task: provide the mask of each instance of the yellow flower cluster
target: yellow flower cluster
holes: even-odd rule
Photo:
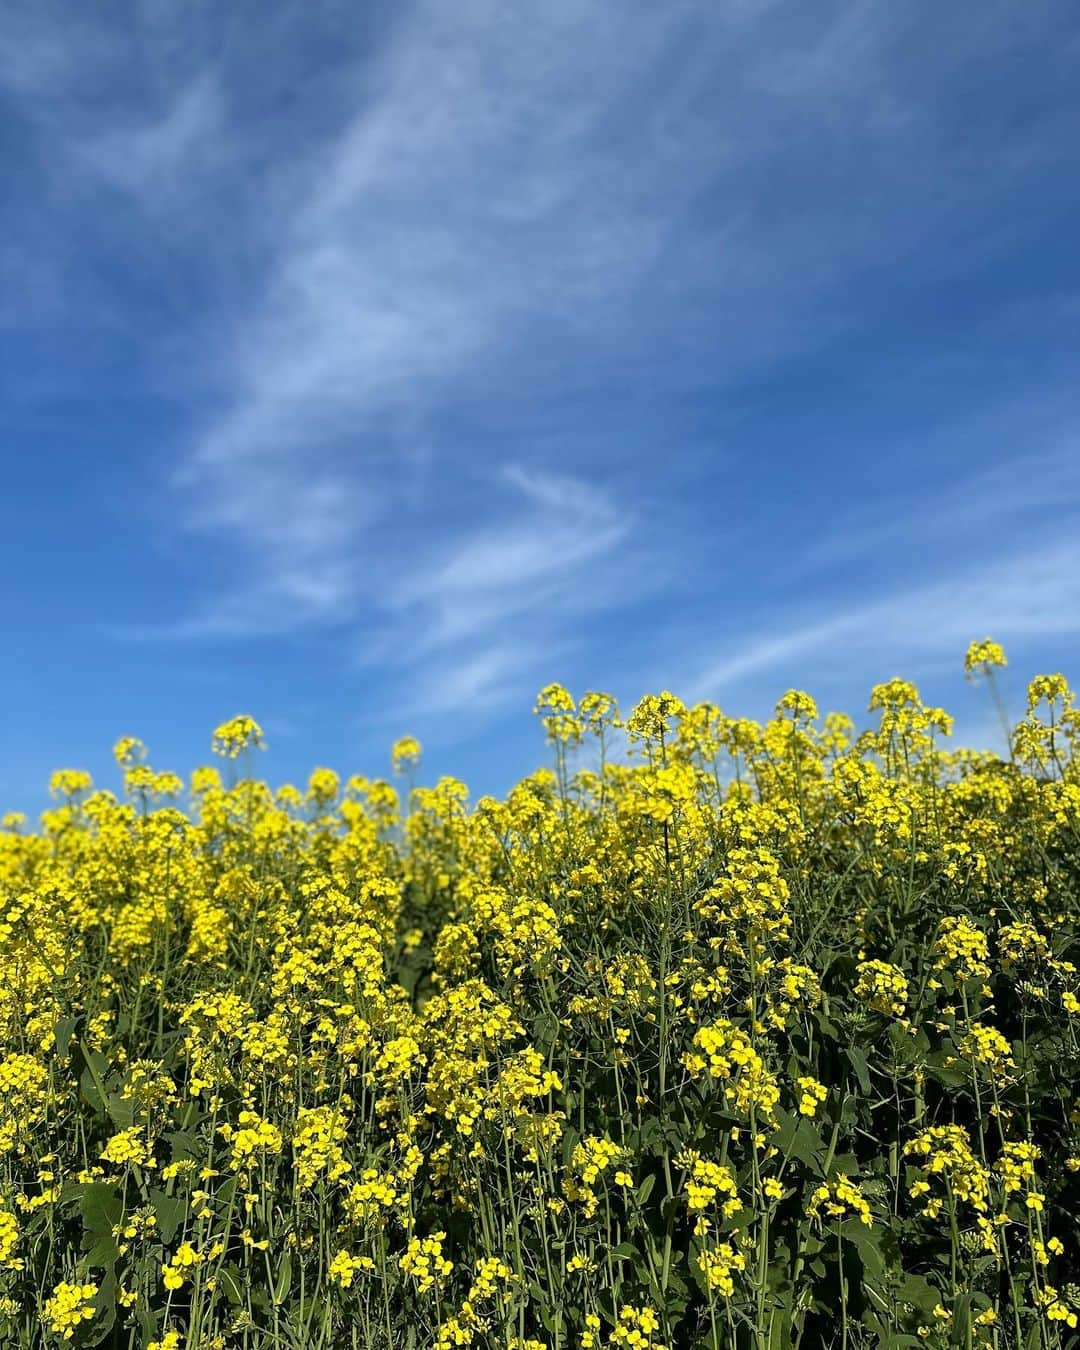
[[[625,1304],[619,1312],[617,1321],[607,1342],[612,1346],[624,1346],[632,1350],[667,1350],[655,1337],[661,1326],[656,1311],[650,1306],[637,1307]]]
[[[118,785],[102,790],[80,769],[59,770],[39,825],[11,813],[0,831],[0,1341],[30,1346],[52,1339],[228,1350],[239,1345],[521,1350],[802,1345],[957,1344],[1065,1350],[1080,1312],[1073,1233],[1080,1148],[1080,709],[1061,676],[1034,679],[1008,756],[948,748],[951,719],[900,678],[874,687],[865,726],[789,689],[760,724],[665,692],[645,696],[624,719],[611,695],[548,686],[537,699],[551,762],[497,797],[472,798],[457,778],[418,783],[422,747],[411,736],[394,743],[386,776],[342,776],[327,767],[277,787],[249,775],[263,732],[247,715],[220,725],[212,749],[231,763],[181,776],[158,769],[137,737],[117,742]],[[1003,700],[1004,653],[989,639],[970,648],[964,668]]]
[[[90,1321],[95,1315],[93,1302],[98,1293],[98,1286],[92,1283],[76,1284],[60,1282],[44,1305],[44,1317],[52,1331],[61,1335],[63,1340],[71,1340],[82,1321]]]
[[[1007,666],[1006,654],[1001,646],[989,638],[969,644],[964,663],[965,670],[969,675],[974,672],[990,673],[991,669]]]
[[[815,1219],[823,1217],[833,1220],[856,1219],[867,1228],[873,1225],[873,1218],[870,1206],[858,1184],[848,1176],[839,1176],[816,1187],[811,1195],[807,1210],[808,1214]]]
[[[443,1246],[446,1236],[445,1232],[440,1231],[423,1238],[413,1237],[400,1259],[401,1269],[415,1281],[419,1292],[424,1293],[438,1286],[453,1270],[453,1264],[443,1255]]]
[[[242,1110],[238,1116],[238,1129],[228,1125],[221,1127],[222,1136],[232,1145],[231,1166],[235,1168],[244,1167],[253,1161],[257,1155],[266,1153],[275,1154],[282,1150],[282,1135],[280,1129],[251,1110]]]
[[[913,1182],[909,1192],[913,1199],[923,1199],[922,1211],[925,1216],[936,1220],[946,1201],[957,1200],[968,1204],[979,1213],[987,1208],[989,1189],[989,1174],[987,1168],[973,1155],[969,1133],[960,1125],[933,1126],[904,1145],[904,1155],[916,1159],[921,1175]],[[935,1194],[935,1182],[940,1187]]]
[[[860,962],[857,968],[856,996],[875,1011],[897,1017],[903,1016],[909,996],[908,983],[903,971],[891,963],[875,959]]]
[[[961,980],[989,975],[990,971],[987,963],[989,948],[985,934],[964,916],[947,916],[942,920],[934,949],[937,957],[935,964],[939,968],[950,967]]]
[[[331,1261],[328,1270],[329,1278],[343,1289],[349,1289],[358,1273],[362,1271],[373,1271],[376,1265],[372,1257],[364,1255],[353,1255],[344,1250],[338,1250]]]
[[[331,1182],[339,1181],[351,1171],[351,1164],[345,1159],[342,1149],[347,1133],[341,1111],[329,1106],[300,1109],[297,1116],[297,1126],[292,1139],[292,1150],[299,1181],[302,1186],[312,1186],[318,1177],[325,1176]]]
[[[734,1294],[736,1273],[746,1270],[745,1255],[728,1242],[722,1242],[713,1247],[703,1249],[698,1257],[699,1267],[704,1277],[708,1291],[729,1299]]]
[[[1015,1065],[1009,1043],[996,1028],[986,1024],[972,1023],[959,1043],[959,1050],[992,1078],[1003,1078]]]
[[[19,1225],[16,1216],[7,1210],[0,1210],[0,1269],[22,1270],[23,1264],[22,1260],[15,1255],[19,1240]]]
[[[249,747],[259,748],[264,745],[262,727],[249,715],[239,715],[220,725],[213,734],[212,745],[214,752],[233,760]]]
[[[156,1166],[151,1146],[147,1142],[144,1129],[136,1126],[115,1134],[108,1142],[100,1155],[103,1160],[121,1166],[133,1165],[147,1167]]]
[[[769,1119],[780,1098],[780,1090],[775,1077],[767,1068],[762,1058],[754,1048],[748,1035],[729,1021],[725,1019],[699,1029],[693,1036],[693,1050],[684,1053],[683,1062],[694,1077],[704,1073],[726,1084],[723,1090],[726,1100],[741,1114],[748,1117],[755,1111],[764,1119]]]
[[[167,1264],[162,1267],[162,1278],[165,1288],[172,1291],[182,1288],[186,1280],[190,1278],[192,1270],[201,1263],[202,1257],[187,1241],[181,1243]]]
[[[675,1159],[676,1163],[690,1172],[686,1183],[687,1205],[692,1212],[707,1210],[721,1197],[721,1211],[725,1217],[730,1217],[741,1209],[736,1178],[728,1167],[702,1158],[692,1152]]]
[[[1037,1294],[1038,1306],[1050,1322],[1064,1323],[1069,1329],[1077,1329],[1079,1319],[1077,1311],[1062,1299],[1057,1289],[1049,1285],[1045,1285]]]
[[[568,1170],[563,1182],[563,1192],[569,1201],[581,1204],[585,1217],[593,1217],[599,1205],[599,1196],[595,1188],[598,1181],[625,1158],[625,1150],[610,1140],[593,1136],[589,1136],[574,1146]]]
[[[826,1101],[828,1093],[824,1084],[809,1076],[802,1076],[797,1079],[799,1094],[798,1110],[800,1114],[809,1117],[814,1117],[820,1105]]]

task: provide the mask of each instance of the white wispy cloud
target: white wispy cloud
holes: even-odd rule
[[[198,537],[214,560],[209,581],[185,613],[141,634],[194,639],[346,629],[362,661],[398,671],[402,693],[450,705],[503,691],[587,635],[589,617],[672,580],[687,541],[663,536],[661,495],[662,449],[637,488],[576,460],[573,443],[533,456],[515,443],[475,448],[440,431],[456,412],[579,387],[582,363],[606,367],[605,398],[652,377],[655,352],[675,353],[664,379],[717,389],[874,321],[861,282],[935,242],[937,264],[992,248],[975,227],[1021,180],[1041,128],[955,152],[938,131],[952,116],[953,73],[1008,41],[1007,26],[942,19],[942,41],[913,52],[901,11],[861,2],[822,7],[806,19],[787,5],[680,0],[659,6],[553,0],[543,5],[415,0],[340,57],[327,115],[246,117],[243,82],[264,77],[210,48],[176,66],[191,7],[168,2],[141,9],[136,39],[81,17],[73,41],[61,10],[47,23],[28,4],[18,22],[24,66],[0,54],[0,77],[83,181],[124,199],[198,270],[221,281],[205,321],[188,318],[185,369],[166,373],[192,404],[163,477],[180,529]],[[864,648],[874,625],[890,624],[890,641],[924,649],[965,625],[1007,629],[991,612],[1023,620],[1027,589],[1068,559],[1044,547],[1045,570],[1029,555],[938,585],[921,582],[873,604],[804,605],[778,636],[775,615],[698,680],[709,691],[838,642]],[[155,52],[139,69],[139,93],[90,118],[91,99],[143,44]],[[312,19],[309,6],[281,5],[271,26],[281,42]],[[913,602],[933,618],[934,634],[901,611]],[[953,172],[964,175],[964,193],[943,190]],[[882,531],[862,520],[866,548]],[[646,545],[665,567],[643,565]],[[1055,607],[1038,607],[1044,631]]]
[[[67,89],[87,71],[109,61],[115,46],[105,29],[80,10],[62,16],[43,5],[13,3],[5,8],[2,18],[3,41],[0,45],[0,85],[36,101],[45,92]]]
[[[826,608],[811,616],[796,612],[774,614],[767,632],[732,634],[727,644],[733,653],[716,660],[690,682],[690,698],[722,699],[731,691],[745,690],[749,679],[788,668],[826,655],[850,674],[867,672],[873,680],[943,660],[957,667],[969,642],[990,634],[1005,644],[1080,634],[1080,537],[1074,529],[1069,536],[1048,545],[1035,544],[989,563],[971,559],[939,580],[890,593],[867,603]]]
[[[180,88],[157,117],[145,122],[124,125],[89,136],[84,142],[76,142],[75,155],[82,158],[88,171],[137,198],[148,209],[159,212],[175,208],[178,200],[194,200],[206,181],[223,164],[229,148],[226,115],[220,83],[212,71],[203,71]]]
[[[891,674],[944,667],[955,670],[970,640],[988,635],[1023,646],[1080,634],[1080,454],[1077,450],[1075,409],[1066,401],[1050,409],[1044,426],[1029,401],[999,404],[994,411],[941,427],[935,441],[895,452],[895,463],[905,465],[889,495],[828,512],[821,526],[791,555],[788,570],[792,600],[773,602],[762,625],[733,628],[724,643],[727,651],[690,679],[691,697],[715,699],[730,690],[742,694],[767,674],[806,669],[876,681]],[[1027,448],[1003,456],[981,453],[994,440]]]
[[[484,720],[499,712],[512,700],[517,701],[516,690],[527,680],[539,654],[535,647],[494,643],[464,655],[455,661],[424,669],[408,688],[405,696],[394,708],[392,716],[396,725],[411,717],[438,718],[445,713],[470,713],[473,720]],[[454,732],[451,727],[442,731],[443,738]]]
[[[627,535],[628,509],[577,474],[495,462],[475,467],[502,508],[432,521],[432,537],[390,563],[372,538],[408,499],[418,472],[412,441],[454,388],[477,390],[537,321],[575,328],[604,320],[604,304],[624,294],[656,257],[666,228],[693,187],[679,179],[683,146],[652,147],[635,178],[612,135],[620,104],[660,58],[695,6],[675,6],[663,18],[643,12],[616,52],[604,47],[611,14],[598,23],[568,3],[529,13],[475,2],[451,13],[438,5],[419,5],[366,67],[362,104],[331,142],[312,148],[283,175],[292,189],[275,227],[264,292],[238,317],[227,348],[219,352],[229,404],[203,428],[174,476],[187,527],[230,543],[240,554],[240,575],[208,596],[200,610],[170,626],[173,637],[243,635],[348,621],[364,610],[365,650],[391,662],[409,633],[409,653],[486,642],[491,650],[455,655],[457,674],[441,687],[474,688],[479,675],[519,668],[498,646],[507,623],[540,610],[569,617],[582,610],[573,579],[617,551]],[[152,124],[102,137],[82,154],[103,178],[151,201],[202,162],[225,114],[220,89],[209,77],[193,80]],[[427,491],[438,499],[448,471],[444,464]]]
[[[993,550],[1003,533],[1009,538],[1034,524],[1038,527],[1037,543],[1062,531],[1062,522],[1080,511],[1080,439],[1075,428],[1080,410],[1069,404],[1053,408],[1044,428],[1038,418],[1047,411],[1047,395],[997,404],[942,426],[928,444],[902,448],[895,456],[898,464],[914,465],[918,454],[919,471],[899,474],[890,496],[845,508],[841,503],[830,517],[828,530],[816,536],[793,565],[800,576],[833,565],[874,558],[898,546],[914,556],[932,557],[935,551]],[[1009,447],[1003,456],[997,448]],[[1018,454],[1016,446],[1029,447]]]
[[[631,518],[596,487],[565,475],[551,475],[511,465],[496,473],[494,486],[501,480],[504,495],[518,499],[499,512],[496,521],[458,539],[440,556],[429,557],[396,587],[388,600],[394,611],[427,610],[431,616],[425,645],[439,645],[502,622],[512,613],[533,608],[554,591],[567,587],[583,567],[615,549],[631,527]]]
[[[433,708],[487,706],[493,713],[510,696],[527,698],[565,658],[585,615],[614,609],[618,602],[617,588],[626,581],[626,565],[619,560],[619,548],[633,524],[632,518],[596,488],[565,476],[551,476],[509,465],[491,485],[497,506],[497,520],[457,539],[441,552],[425,552],[387,596],[375,637],[361,656],[366,663],[393,661],[414,671],[415,691],[408,701]]]

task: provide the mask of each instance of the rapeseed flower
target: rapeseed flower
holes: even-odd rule
[[[762,724],[663,692],[642,698],[624,724],[611,696],[550,686],[537,699],[552,761],[497,798],[473,799],[458,778],[419,784],[420,742],[405,736],[389,757],[408,785],[318,767],[296,787],[199,767],[187,783],[154,767],[137,737],[116,743],[119,784],[99,789],[81,769],[60,770],[40,823],[4,816],[0,843],[0,1335],[20,1344],[95,1337],[97,1310],[121,1340],[155,1338],[159,1350],[314,1334],[328,1344],[507,1347],[697,1345],[713,1350],[780,1325],[806,1345],[870,1333],[883,1339],[1064,1346],[1079,1306],[1067,1240],[1080,1157],[1077,936],[1080,925],[1080,710],[1062,676],[1035,679],[1012,759],[946,746],[951,719],[901,678],[874,687],[868,730],[793,688]],[[233,761],[264,739],[247,716],[219,726],[213,749]],[[989,639],[968,650],[966,672],[992,681],[1005,656]]]

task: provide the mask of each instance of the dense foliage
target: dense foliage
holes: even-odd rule
[[[793,690],[764,727],[665,695],[646,697],[623,722],[606,695],[540,694],[555,766],[471,807],[460,781],[409,789],[316,769],[306,789],[272,789],[251,775],[261,733],[249,717],[218,728],[224,770],[198,769],[188,784],[152,769],[138,740],[119,742],[123,799],[63,770],[37,833],[10,815],[0,835],[0,1333],[2,1344],[237,1347],[764,1347],[1077,1344],[1080,1177],[1080,976],[1072,962],[1080,905],[1080,715],[1062,678],[1035,679],[1009,758],[941,749],[950,720],[899,679],[873,689],[874,728],[862,733]],[[982,642],[968,652],[968,674],[991,682],[1001,649]],[[412,779],[420,749],[410,738],[395,746],[395,770]]]

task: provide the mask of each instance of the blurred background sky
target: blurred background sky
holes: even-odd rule
[[[625,704],[659,687],[760,717],[790,685],[860,715],[872,683],[902,673],[957,715],[962,740],[995,736],[990,700],[962,680],[967,641],[991,634],[1007,646],[1006,695],[1018,715],[1027,678],[1041,670],[1080,674],[1080,248],[1080,15],[1074,0],[986,0],[978,5],[801,0],[258,2],[8,0],[0,11],[0,556],[0,808],[41,806],[49,770],[71,764],[114,786],[109,748],[120,733],[144,737],[156,768],[185,770],[207,758],[211,727],[241,710],[265,724],[274,779],[301,779],[315,762],[371,774],[387,772],[389,742],[410,731],[426,743],[425,778],[447,771],[496,792],[547,758],[530,706],[542,683],[613,690]]]

